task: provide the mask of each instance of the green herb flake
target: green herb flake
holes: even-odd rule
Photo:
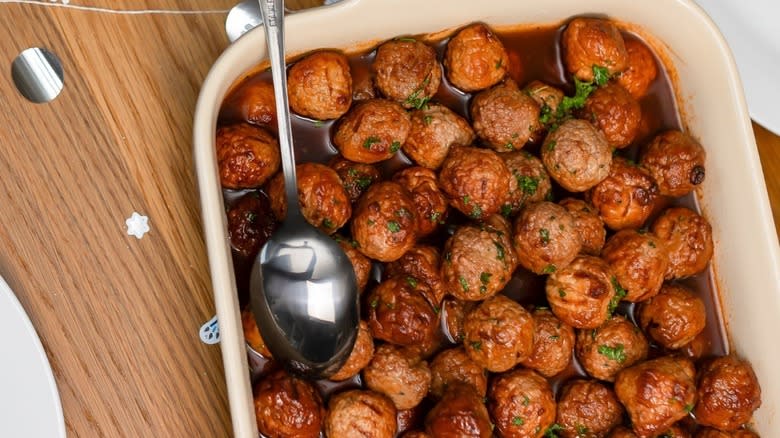
[[[547,428],[544,434],[544,438],[558,438],[558,432],[564,429],[563,428],[563,427],[557,423],[553,424]]]
[[[431,124],[433,117],[430,115],[426,115],[423,117],[423,121],[426,126]]]
[[[458,279],[461,286],[464,291],[469,291],[469,287],[468,283],[464,277],[463,276],[459,276],[459,279]]]
[[[551,141],[547,143],[547,151],[553,151],[555,148],[557,144],[558,143],[554,140]]]
[[[371,149],[371,147],[373,144],[381,142],[381,139],[377,137],[373,136],[368,136],[363,143],[363,147],[367,149]]]
[[[543,244],[543,245],[547,245],[550,241],[550,237],[549,232],[550,231],[545,228],[540,228],[539,231],[540,237]]]
[[[326,228],[330,229],[335,227],[335,224],[328,218],[324,218],[322,221],[322,226]]]
[[[356,180],[355,183],[360,189],[364,190],[372,183],[372,179],[369,177],[365,177],[367,178],[361,178]]]
[[[550,274],[556,272],[557,269],[555,265],[553,264],[549,264],[543,269],[542,273],[546,274]]]
[[[579,424],[576,426],[576,430],[578,434],[579,435],[587,435],[588,433],[588,428],[581,424]]]
[[[540,124],[545,125],[550,122],[552,118],[553,112],[550,106],[545,103],[541,108],[539,119]]]
[[[405,105],[412,107],[416,109],[421,109],[427,105],[429,98],[425,97],[420,97],[421,93],[425,90],[430,81],[430,75],[428,75],[418,87],[408,96],[404,102]]]
[[[373,226],[375,223],[375,221],[371,219],[369,219],[368,218],[367,223],[369,226]]]
[[[474,350],[479,351],[481,350],[481,341],[471,341],[470,345]]]
[[[516,426],[520,426],[524,424],[524,420],[520,417],[517,417],[517,416],[513,418],[512,423],[512,424]]]
[[[505,204],[501,206],[500,214],[506,218],[509,218],[511,215],[512,209],[511,205],[507,204]]]
[[[502,59],[498,59],[495,64],[495,68],[498,69],[500,69],[501,68],[503,64]]]
[[[552,335],[548,337],[550,338],[549,339],[554,341],[559,339],[561,337],[558,335]]]
[[[694,405],[692,404],[686,404],[684,407],[684,409],[686,413],[690,413],[693,411],[694,407]]]
[[[387,226],[388,230],[392,232],[392,233],[396,233],[400,231],[401,227],[399,223],[395,221],[388,221]]]
[[[495,241],[493,242],[496,247],[497,253],[497,259],[503,261],[505,258],[505,250],[502,244],[499,243]]]
[[[652,248],[656,248],[656,246],[655,242],[651,241],[648,241],[647,244]]]
[[[514,150],[514,144],[510,141],[511,142],[507,142],[504,147],[508,150]]]
[[[602,86],[606,84],[610,78],[609,70],[605,67],[594,65],[592,68],[594,76],[594,81],[598,86]]]
[[[347,175],[350,177],[354,178],[359,176],[359,172],[354,168],[349,168],[347,172]]]
[[[560,288],[558,290],[559,297],[564,298],[566,295],[566,293],[564,289]]]
[[[516,175],[516,179],[519,187],[525,195],[533,195],[537,191],[540,180],[541,179],[525,175]]]
[[[491,273],[485,272],[481,272],[480,277],[480,282],[483,284],[488,284],[492,275]]]
[[[615,294],[611,300],[608,307],[608,311],[609,315],[612,315],[621,300],[627,295],[627,291],[622,287],[615,276],[612,276],[611,279],[612,286],[615,292]]]
[[[316,128],[320,128],[324,126],[324,122],[321,120],[314,120],[313,122],[313,126]]]
[[[254,212],[248,211],[250,212],[246,212],[245,217],[248,222],[253,223],[255,222],[257,218],[257,214]]]
[[[403,207],[395,211],[395,215],[400,218],[407,217],[411,217],[411,213],[405,208]]]
[[[371,308],[377,308],[379,304],[379,302],[377,298],[376,298],[372,300],[370,304]]]
[[[441,213],[437,211],[430,214],[429,219],[430,221],[435,223],[438,222],[441,215]]]
[[[475,204],[472,208],[472,210],[470,214],[470,217],[477,219],[479,219],[482,215],[482,211],[480,206]]]
[[[470,201],[470,197],[467,195],[466,195],[462,197],[462,200],[465,205],[469,205]]]
[[[530,400],[528,396],[526,395],[523,396],[523,400],[522,402],[523,406],[528,406],[530,404]]]
[[[418,282],[414,277],[408,276],[406,278],[406,283],[413,289],[417,287],[418,283]]]
[[[398,141],[393,141],[390,148],[390,152],[392,153],[396,153],[401,147],[401,143]]]
[[[624,363],[627,357],[625,353],[623,344],[617,344],[614,348],[607,345],[600,345],[598,348],[598,353],[606,357],[610,360],[615,361],[619,363]]]

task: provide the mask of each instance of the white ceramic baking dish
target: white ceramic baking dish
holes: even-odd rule
[[[624,23],[648,39],[672,70],[677,97],[686,127],[707,149],[707,180],[697,195],[703,212],[711,220],[716,247],[713,265],[732,349],[752,362],[763,389],[763,405],[755,416],[755,428],[766,438],[780,432],[777,409],[780,404],[780,373],[773,371],[780,360],[780,349],[774,338],[780,331],[780,252],[750,121],[735,64],[723,37],[703,11],[690,0],[627,1],[623,0],[549,0],[541,1],[493,0],[479,3],[472,0],[347,0],[335,5],[292,15],[287,22],[287,48],[289,54],[325,47],[349,48],[403,34],[418,34],[449,30],[473,21],[483,21],[498,28],[524,23],[556,23],[574,15],[603,14]],[[230,87],[266,57],[263,29],[255,29],[229,47],[213,66],[202,87],[194,119],[194,147],[204,227],[221,336],[221,344],[235,436],[257,437],[246,356],[214,146],[215,129],[220,104]]]

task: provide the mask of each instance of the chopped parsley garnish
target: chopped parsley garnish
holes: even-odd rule
[[[499,243],[494,241],[494,245],[496,246],[497,254],[497,259],[503,261],[505,258],[505,250],[502,244]]]
[[[465,205],[468,205],[470,202],[470,197],[467,195],[466,195],[462,197],[462,200]]]
[[[617,344],[614,348],[607,345],[599,345],[597,352],[611,360],[616,362],[621,363],[625,362],[626,358],[623,344]]]
[[[323,126],[324,126],[324,122],[321,120],[314,120],[313,123],[314,127],[319,128]]]
[[[481,350],[481,341],[472,341],[470,344],[473,349],[478,351]]]
[[[539,231],[540,237],[543,244],[546,245],[549,243],[550,239],[549,231],[545,228],[541,228]]]
[[[354,168],[349,168],[347,172],[347,175],[350,177],[354,178],[359,176],[359,175],[358,171]]]
[[[547,144],[547,150],[549,151],[553,151],[555,148],[557,144],[557,142],[553,140]]]
[[[542,125],[549,123],[551,119],[553,114],[552,109],[550,106],[545,103],[541,108],[539,119],[539,121]]]
[[[371,146],[376,143],[378,143],[382,140],[380,138],[373,136],[368,136],[370,137],[366,138],[363,144],[363,147],[367,149],[371,149]]]
[[[530,400],[528,396],[526,395],[523,396],[523,400],[522,402],[523,406],[528,406],[530,402]]]
[[[558,290],[559,297],[564,298],[566,295],[566,293],[564,289],[560,288]]]
[[[611,276],[611,281],[615,294],[610,302],[608,308],[608,312],[611,316],[617,307],[620,301],[627,295],[627,291],[621,286],[615,276]]]
[[[558,438],[558,432],[560,431],[564,428],[557,423],[555,423],[550,426],[547,429],[544,434],[544,438]]]
[[[656,244],[652,241],[649,241],[647,242],[648,246],[649,246],[653,248],[656,248]]]
[[[529,195],[533,195],[538,188],[539,182],[539,178],[537,178],[525,175],[516,175],[516,179],[520,188],[524,194]]]
[[[375,221],[371,219],[368,219],[367,222],[368,225],[371,226],[375,224]]]
[[[400,149],[401,145],[399,141],[393,141],[391,145],[390,150],[391,153],[395,153]]]
[[[513,150],[514,148],[514,146],[512,142],[510,141],[511,142],[507,142],[504,147],[508,150]]]
[[[370,304],[371,308],[377,308],[379,303],[378,299],[376,298],[372,300]]]
[[[414,277],[408,276],[406,278],[406,282],[410,287],[415,288],[417,287],[418,283],[418,282]]]
[[[251,222],[249,223],[254,223],[257,218],[257,214],[253,212],[249,211],[251,212],[246,212],[246,214],[245,216],[247,221]]]
[[[428,75],[413,93],[408,96],[403,103],[416,109],[422,109],[427,103],[429,99],[428,97],[420,97],[420,95],[426,88],[430,81],[430,75]]]
[[[399,223],[395,221],[388,221],[387,226],[388,230],[389,230],[393,233],[398,233],[401,229],[401,227]]]
[[[423,117],[423,121],[425,125],[430,125],[430,124],[432,121],[433,117],[430,115],[426,115]]]
[[[469,291],[469,286],[466,280],[463,276],[459,276],[459,279],[458,279],[461,286],[464,291]]]
[[[405,208],[403,207],[395,211],[395,215],[398,217],[411,217],[411,213]]]
[[[335,226],[333,222],[328,218],[324,218],[322,221],[322,226],[326,228],[334,228]]]
[[[486,284],[489,283],[490,279],[492,276],[492,274],[487,272],[482,272],[480,275],[480,281],[482,284]]]
[[[507,204],[505,204],[501,206],[500,214],[505,217],[508,218],[510,217],[512,210],[512,209],[511,205]]]
[[[694,407],[694,405],[692,404],[686,404],[684,407],[684,409],[686,413],[690,413],[693,411]]]
[[[583,425],[579,424],[576,427],[576,428],[578,435],[587,435],[588,433],[588,428]]]
[[[594,81],[598,86],[602,86],[606,84],[610,78],[609,70],[605,67],[594,65],[592,68],[594,76]]]
[[[557,269],[555,265],[554,264],[550,264],[546,266],[545,267],[542,272],[545,274],[550,274],[556,272]]]
[[[361,189],[365,189],[372,183],[372,179],[369,177],[365,177],[367,178],[360,178],[355,181],[355,184]]]
[[[496,69],[500,69],[502,66],[502,59],[498,59],[496,62],[495,67]]]
[[[481,217],[482,215],[482,211],[480,206],[475,204],[472,208],[472,210],[470,214],[470,217],[477,219]]]
[[[524,420],[520,417],[517,417],[517,416],[513,418],[512,423],[512,424],[516,426],[520,426],[524,424]]]

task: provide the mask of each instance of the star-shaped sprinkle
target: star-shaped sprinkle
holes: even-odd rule
[[[133,212],[130,218],[126,219],[127,233],[129,235],[135,236],[137,239],[141,239],[150,229],[148,222],[148,217],[141,215],[137,212]]]

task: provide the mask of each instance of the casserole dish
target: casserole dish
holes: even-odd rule
[[[465,0],[414,1],[347,0],[339,4],[291,16],[287,23],[287,49],[292,55],[317,48],[337,47],[347,50],[372,47],[376,42],[399,35],[445,31],[479,20],[499,29],[523,24],[558,23],[578,14],[605,14],[643,37],[663,60],[671,76],[685,128],[704,145],[708,153],[708,181],[696,194],[701,209],[712,225],[716,246],[713,269],[732,349],[752,363],[763,389],[763,407],[754,415],[756,431],[766,435],[778,428],[775,412],[780,394],[780,376],[770,370],[780,359],[780,350],[763,339],[765,333],[773,333],[778,328],[777,317],[780,313],[780,254],[752,130],[735,65],[726,43],[709,18],[694,3],[684,0],[662,0],[652,3],[594,0],[584,10],[580,1],[556,0],[545,2],[544,6],[508,0],[495,0],[478,6]],[[217,313],[220,321],[221,343],[235,436],[257,436],[245,344],[243,339],[225,215],[214,144],[217,118],[223,100],[233,84],[252,72],[265,56],[263,29],[255,29],[229,47],[212,68],[203,85],[196,109],[194,124],[194,150],[200,189],[201,205]]]

